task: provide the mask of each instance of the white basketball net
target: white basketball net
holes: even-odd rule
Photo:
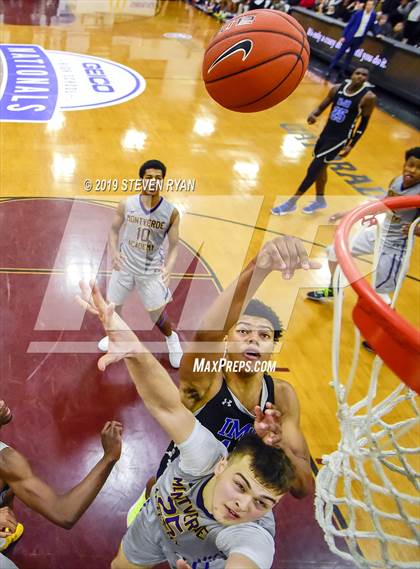
[[[351,363],[346,373],[342,373],[343,364],[340,360],[340,352],[351,350],[351,342],[345,337],[349,330],[348,320],[342,318],[346,279],[338,267],[334,277],[334,311],[332,364],[333,370],[332,385],[336,392],[341,439],[336,452],[323,457],[323,466],[317,476],[315,506],[317,520],[324,532],[330,550],[361,568],[399,569],[419,569],[420,552],[419,523],[420,506],[419,491],[420,462],[419,431],[420,418],[416,394],[395,377],[378,356],[374,357],[369,380],[366,362],[373,358],[373,354],[360,354],[361,339],[359,330],[354,326],[354,343]],[[396,302],[411,255],[416,220],[410,228],[407,250],[392,304]],[[336,507],[340,510],[347,527],[338,527]]]

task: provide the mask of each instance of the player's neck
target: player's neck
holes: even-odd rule
[[[353,93],[360,90],[362,88],[363,84],[354,84],[350,83],[346,88],[348,93]]]
[[[263,379],[263,373],[259,372],[252,375],[245,375],[229,372],[224,375],[229,388],[232,392],[250,412],[253,412],[255,406],[260,404],[260,396]]]
[[[145,208],[150,210],[154,208],[159,202],[161,198],[159,193],[151,195],[147,194],[141,194],[140,198]]]

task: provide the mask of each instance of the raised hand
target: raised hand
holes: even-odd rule
[[[108,421],[105,425],[101,432],[101,436],[102,444],[104,451],[104,455],[108,458],[113,461],[119,460],[121,454],[122,446],[122,434],[123,426],[120,422],[116,421]]]
[[[113,264],[113,269],[115,269],[117,271],[121,270],[125,259],[121,252],[115,252],[117,253],[114,255],[112,260]]]
[[[277,410],[273,404],[267,403],[265,411],[263,411],[260,406],[256,406],[254,411],[255,415],[254,427],[257,435],[262,439],[265,444],[272,446],[277,446],[281,443],[282,437],[281,413]]]
[[[167,267],[163,267],[162,272],[162,280],[165,286],[168,287],[169,287],[169,285],[171,277],[171,272],[170,272],[165,268]]]
[[[0,427],[10,422],[12,418],[12,414],[10,409],[8,407],[4,400],[0,400]]]
[[[349,154],[352,149],[352,146],[350,145],[346,145],[339,153],[338,155],[341,157],[345,157]]]
[[[307,116],[307,121],[309,125],[316,123],[317,119],[316,115],[314,113],[310,113],[308,117]]]
[[[15,516],[12,510],[8,507],[0,508],[0,538],[6,538],[14,533],[16,529],[17,523]]]
[[[176,569],[192,569],[190,565],[183,559],[178,559],[176,563]]]
[[[321,268],[321,264],[310,260],[303,244],[301,240],[292,236],[280,236],[264,244],[257,258],[256,264],[258,268],[273,271],[277,270],[282,272],[282,277],[287,280],[293,277],[295,270],[300,269],[308,270]]]
[[[95,282],[91,281],[89,286],[82,281],[79,284],[83,296],[76,296],[76,300],[85,310],[98,317],[102,323],[109,338],[109,348],[107,353],[98,360],[98,367],[103,372],[107,366],[120,360],[127,356],[144,352],[144,349],[136,336],[124,321],[115,311],[115,304],[106,302]]]

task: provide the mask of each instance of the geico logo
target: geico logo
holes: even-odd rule
[[[114,92],[114,90],[101,67],[98,63],[83,63],[83,67],[85,71],[88,76],[89,82],[92,84],[93,88],[96,92]]]

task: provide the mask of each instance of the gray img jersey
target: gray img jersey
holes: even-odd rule
[[[150,498],[124,536],[122,544],[125,555],[130,562],[141,565],[152,565],[166,559],[173,568],[178,558],[183,558],[195,569],[219,569],[225,567],[225,561],[232,552],[250,557],[260,569],[270,569],[274,553],[274,521],[272,516],[265,516],[261,520],[230,526],[225,526],[216,521],[204,506],[203,493],[206,483],[211,479],[215,464],[228,453],[225,447],[204,427],[197,420],[194,434],[195,446],[188,451],[190,456],[205,455],[208,460],[205,468],[206,474],[197,472],[188,473],[183,470],[183,448],[180,444],[180,455],[170,464],[152,488]],[[160,559],[156,549],[161,553]]]
[[[406,243],[406,237],[402,232],[402,226],[406,224],[411,224],[420,214],[420,209],[415,209],[399,210],[387,213],[382,232],[384,249],[389,249],[401,251],[405,249]],[[404,196],[420,195],[420,183],[405,189],[402,187],[403,176],[398,176],[391,184],[388,192],[387,197]]]
[[[133,274],[140,277],[160,273],[164,262],[163,242],[170,227],[170,222],[174,206],[161,197],[158,205],[150,210],[146,209],[138,194],[127,198],[125,205],[125,221],[122,238],[120,242],[120,251],[125,258],[124,263],[125,268]]]

